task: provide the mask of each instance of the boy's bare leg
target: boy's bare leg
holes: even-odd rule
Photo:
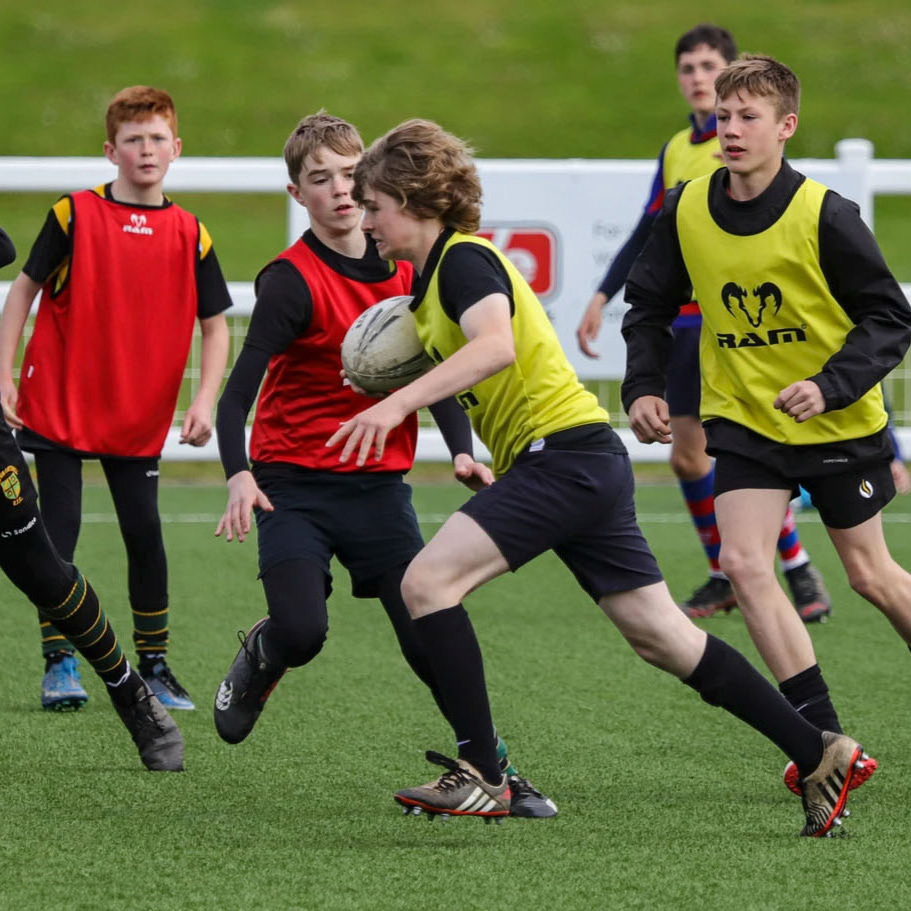
[[[686,415],[669,417],[672,436],[670,463],[673,472],[678,479],[685,481],[693,481],[704,477],[712,470],[713,460],[706,452],[706,438],[702,424],[698,417]]]
[[[402,591],[406,604],[413,619],[444,609],[461,602],[465,596],[487,582],[509,571],[509,565],[494,542],[475,520],[459,511],[450,516],[439,530],[409,565],[402,582]]]
[[[721,567],[733,585],[739,606],[753,641],[776,680],[780,683],[815,665],[816,659],[809,633],[779,584],[775,571],[776,544],[789,500],[789,491],[769,489],[740,489],[723,492],[715,501],[715,512],[721,534],[722,546],[720,557]]]
[[[821,731],[797,712],[741,654],[722,641],[697,628],[673,603],[664,581],[635,590],[602,597],[600,605],[641,658],[673,674],[698,692],[704,702],[723,708],[774,742],[792,758],[808,822],[801,835],[826,834],[817,824],[825,817],[827,827],[839,825],[848,791],[860,782],[860,767],[867,758],[859,744],[842,734]],[[837,801],[826,783],[833,780],[833,771],[840,784]]]
[[[846,570],[851,587],[883,613],[905,642],[911,646],[911,575],[892,558],[883,534],[881,513],[852,528],[844,529],[826,528]]]

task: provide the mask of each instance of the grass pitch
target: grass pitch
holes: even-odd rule
[[[79,714],[49,715],[39,708],[40,663],[37,624],[25,600],[3,581],[7,633],[0,739],[0,908],[82,911],[116,909],[271,909],[591,909],[830,909],[833,903],[874,908],[902,907],[907,897],[909,734],[906,724],[909,653],[881,617],[848,589],[815,515],[799,516],[800,535],[823,571],[836,605],[836,617],[812,633],[844,724],[882,763],[876,778],[853,796],[847,838],[815,842],[796,838],[802,821],[799,803],[780,783],[784,759],[772,745],[719,710],[704,706],[690,690],[638,661],[557,560],[548,556],[476,593],[467,602],[483,645],[495,717],[521,770],[558,802],[561,815],[552,821],[509,820],[500,827],[469,819],[435,822],[401,816],[390,793],[436,776],[422,750],[452,751],[451,737],[424,688],[409,674],[381,608],[350,598],[345,571],[336,572],[329,641],[313,664],[286,675],[248,741],[232,748],[216,738],[210,712],[214,689],[236,650],[235,630],[249,627],[265,610],[255,571],[255,541],[229,546],[211,535],[224,501],[223,487],[197,483],[163,487],[173,612],[172,664],[198,704],[197,712],[175,714],[187,741],[187,771],[181,775],[145,773],[98,680],[84,667],[90,702]],[[129,639],[122,548],[106,488],[88,486],[78,561],[97,588],[121,638]],[[674,486],[642,485],[638,497],[643,526],[678,598],[702,580],[705,565]],[[415,500],[428,534],[464,497],[455,484],[421,483]],[[889,544],[903,564],[911,566],[911,501],[902,498],[887,510]],[[757,660],[737,612],[703,624]]]

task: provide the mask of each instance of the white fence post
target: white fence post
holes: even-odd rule
[[[842,195],[856,202],[860,208],[861,216],[872,231],[874,218],[871,173],[874,150],[873,143],[866,139],[848,138],[836,143],[835,150],[841,173],[840,187],[832,187]]]

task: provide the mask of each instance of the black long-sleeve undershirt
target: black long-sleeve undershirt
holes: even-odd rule
[[[280,260],[269,264],[258,277],[256,283],[257,297],[246,340],[232,370],[218,404],[216,419],[216,431],[221,461],[227,478],[249,467],[246,450],[245,425],[272,356],[280,354],[296,339],[308,330],[312,314],[312,299],[306,281],[290,263]],[[452,457],[460,453],[474,454],[471,429],[465,412],[454,398],[449,398],[429,407]],[[305,238],[315,250],[327,256],[324,247],[307,234]],[[346,268],[351,264],[340,263],[338,268]]]
[[[820,215],[819,236],[820,264],[833,296],[854,324],[843,345],[811,379],[820,387],[828,410],[842,409],[858,399],[900,362],[911,340],[911,308],[884,261],[874,238],[861,219],[856,205],[830,190],[825,197]],[[676,314],[680,297],[691,287],[676,231],[676,211],[681,189],[670,190],[643,251],[627,278],[625,298],[631,306],[623,321],[623,334],[627,344],[627,369],[622,388],[622,402],[627,411],[635,399],[645,395],[663,396],[671,339],[670,326]],[[768,189],[757,198],[744,203],[730,199],[725,191],[727,172],[723,168],[712,177],[709,203],[711,214],[721,228],[733,234],[750,235],[768,229],[782,214],[805,178],[785,163]]]

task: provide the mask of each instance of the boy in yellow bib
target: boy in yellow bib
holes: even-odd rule
[[[388,433],[416,410],[455,394],[494,459],[495,483],[474,469],[475,495],[451,517],[410,563],[402,582],[402,594],[456,734],[458,758],[428,752],[427,758],[447,769],[439,779],[394,795],[407,812],[502,817],[510,812],[509,782],[499,769],[481,653],[462,599],[476,588],[552,549],[642,658],[688,683],[707,703],[721,706],[771,739],[798,765],[804,778],[805,836],[823,836],[838,824],[863,751],[849,736],[821,731],[801,717],[738,652],[696,627],[676,606],[636,521],[630,460],[595,398],[580,385],[537,298],[506,257],[494,246],[474,236],[480,221],[481,185],[468,147],[432,122],[408,121],[373,143],[356,168],[354,197],[366,209],[362,229],[371,235],[381,256],[411,261],[417,274],[412,305],[420,338],[437,367],[344,423],[326,445],[342,445],[340,459],[361,465],[382,457]]]
[[[639,223],[617,254],[587,308],[576,334],[581,351],[589,357],[598,357],[589,344],[600,332],[603,308],[620,291],[637,256],[643,250],[666,193],[683,182],[712,173],[722,165],[715,111],[715,80],[719,72],[737,58],[736,42],[730,32],[721,26],[703,23],[682,34],[674,47],[678,87],[690,110],[690,126],[673,135],[661,151],[651,192]],[[719,566],[720,539],[713,503],[714,463],[706,451],[706,438],[700,419],[700,394],[699,341],[702,320],[698,303],[688,291],[681,300],[679,312],[672,325],[673,338],[665,394],[673,436],[668,458],[709,564],[709,576],[680,606],[691,617],[708,617],[737,605],[732,588]],[[776,546],[795,607],[805,622],[825,621],[832,612],[831,602],[820,574],[800,540],[792,511],[787,511]]]
[[[906,642],[911,644],[911,576],[891,558],[883,533],[881,511],[896,493],[890,469],[892,451],[879,383],[901,360],[911,340],[911,310],[853,203],[793,170],[783,159],[784,145],[797,129],[800,84],[791,70],[769,57],[746,55],[723,71],[716,81],[718,130],[725,167],[670,193],[645,251],[629,275],[626,297],[632,306],[623,323],[629,353],[622,395],[635,434],[642,442],[670,442],[671,434],[663,392],[671,323],[681,290],[692,285],[704,317],[699,349],[702,374],[701,417],[715,465],[715,508],[721,535],[720,566],[732,583],[752,639],[788,699],[814,724],[827,730],[841,730],[809,637],[777,581],[773,560],[780,522],[799,484],[809,491],[855,590],[881,610]],[[784,781],[799,793],[796,770],[789,766]],[[871,760],[857,779],[858,784],[876,769]]]

